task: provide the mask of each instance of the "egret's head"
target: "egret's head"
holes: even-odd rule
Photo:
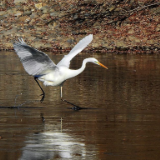
[[[95,64],[99,65],[105,68],[106,69],[108,69],[108,67],[107,67],[101,63],[96,59],[94,58],[90,58],[91,62]]]

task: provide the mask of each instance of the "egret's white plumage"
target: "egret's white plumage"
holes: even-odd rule
[[[64,56],[64,58],[56,65],[59,66],[67,66],[65,67],[69,68],[70,62],[72,59],[73,58],[85,48],[86,48],[89,43],[91,43],[91,42],[93,39],[93,35],[91,34],[87,36],[86,37],[79,41],[79,43],[75,45],[73,49],[69,52],[69,54]]]
[[[29,46],[25,43],[23,39],[19,39],[19,42],[17,42],[13,45],[14,49],[21,61],[24,67],[24,68],[28,74],[34,76],[35,79],[37,83],[41,89],[43,93],[43,97],[42,97],[41,101],[43,101],[45,94],[43,90],[39,84],[37,80],[38,79],[44,83],[44,85],[48,85],[55,86],[61,85],[61,100],[62,98],[62,85],[64,81],[70,78],[72,78],[83,72],[86,66],[86,63],[91,62],[101,66],[107,69],[107,67],[100,63],[97,59],[93,58],[87,58],[83,60],[82,67],[79,69],[75,70],[69,69],[70,63],[70,61],[88,45],[93,39],[93,35],[91,34],[79,41],[79,42],[69,53],[69,54],[64,56],[60,62],[56,65],[48,56],[48,55],[40,51]]]

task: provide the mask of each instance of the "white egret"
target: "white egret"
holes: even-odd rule
[[[69,54],[64,56],[60,62],[56,65],[48,56],[48,55],[26,44],[23,39],[19,39],[19,42],[17,42],[13,45],[14,49],[21,61],[26,72],[30,75],[34,76],[34,80],[36,81],[42,92],[42,97],[40,101],[42,102],[43,101],[45,97],[45,93],[38,81],[39,80],[43,82],[45,86],[60,86],[61,88],[61,100],[66,102],[75,106],[75,105],[63,99],[62,98],[62,86],[65,80],[72,78],[78,75],[82,72],[83,72],[86,66],[86,63],[91,62],[95,64],[99,65],[107,69],[107,67],[100,63],[97,59],[93,58],[88,58],[84,59],[81,68],[77,69],[78,70],[69,69],[70,63],[71,60],[86,47],[91,42],[93,38],[93,37],[92,33],[81,40],[79,42],[69,53]]]

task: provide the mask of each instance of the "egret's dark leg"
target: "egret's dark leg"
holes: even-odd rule
[[[41,86],[40,85],[37,79],[37,77],[34,77],[35,82],[36,81],[42,92],[43,93],[39,96],[43,96],[42,97],[40,101],[42,103],[45,97],[45,93]]]
[[[72,109],[74,110],[78,110],[82,109],[82,108],[70,102],[69,102],[66,100],[62,98],[62,84],[60,89],[61,99],[62,101],[74,106]]]

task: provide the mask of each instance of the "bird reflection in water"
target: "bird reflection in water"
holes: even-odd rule
[[[39,133],[31,135],[33,136],[27,137],[27,140],[25,141],[26,145],[22,150],[22,155],[19,160],[41,160],[50,159],[61,158],[70,159],[74,158],[75,160],[76,156],[78,158],[82,158],[86,157],[86,148],[84,143],[82,143],[78,142],[78,139],[74,138],[68,134],[67,133],[55,132],[46,132],[42,133]]]

